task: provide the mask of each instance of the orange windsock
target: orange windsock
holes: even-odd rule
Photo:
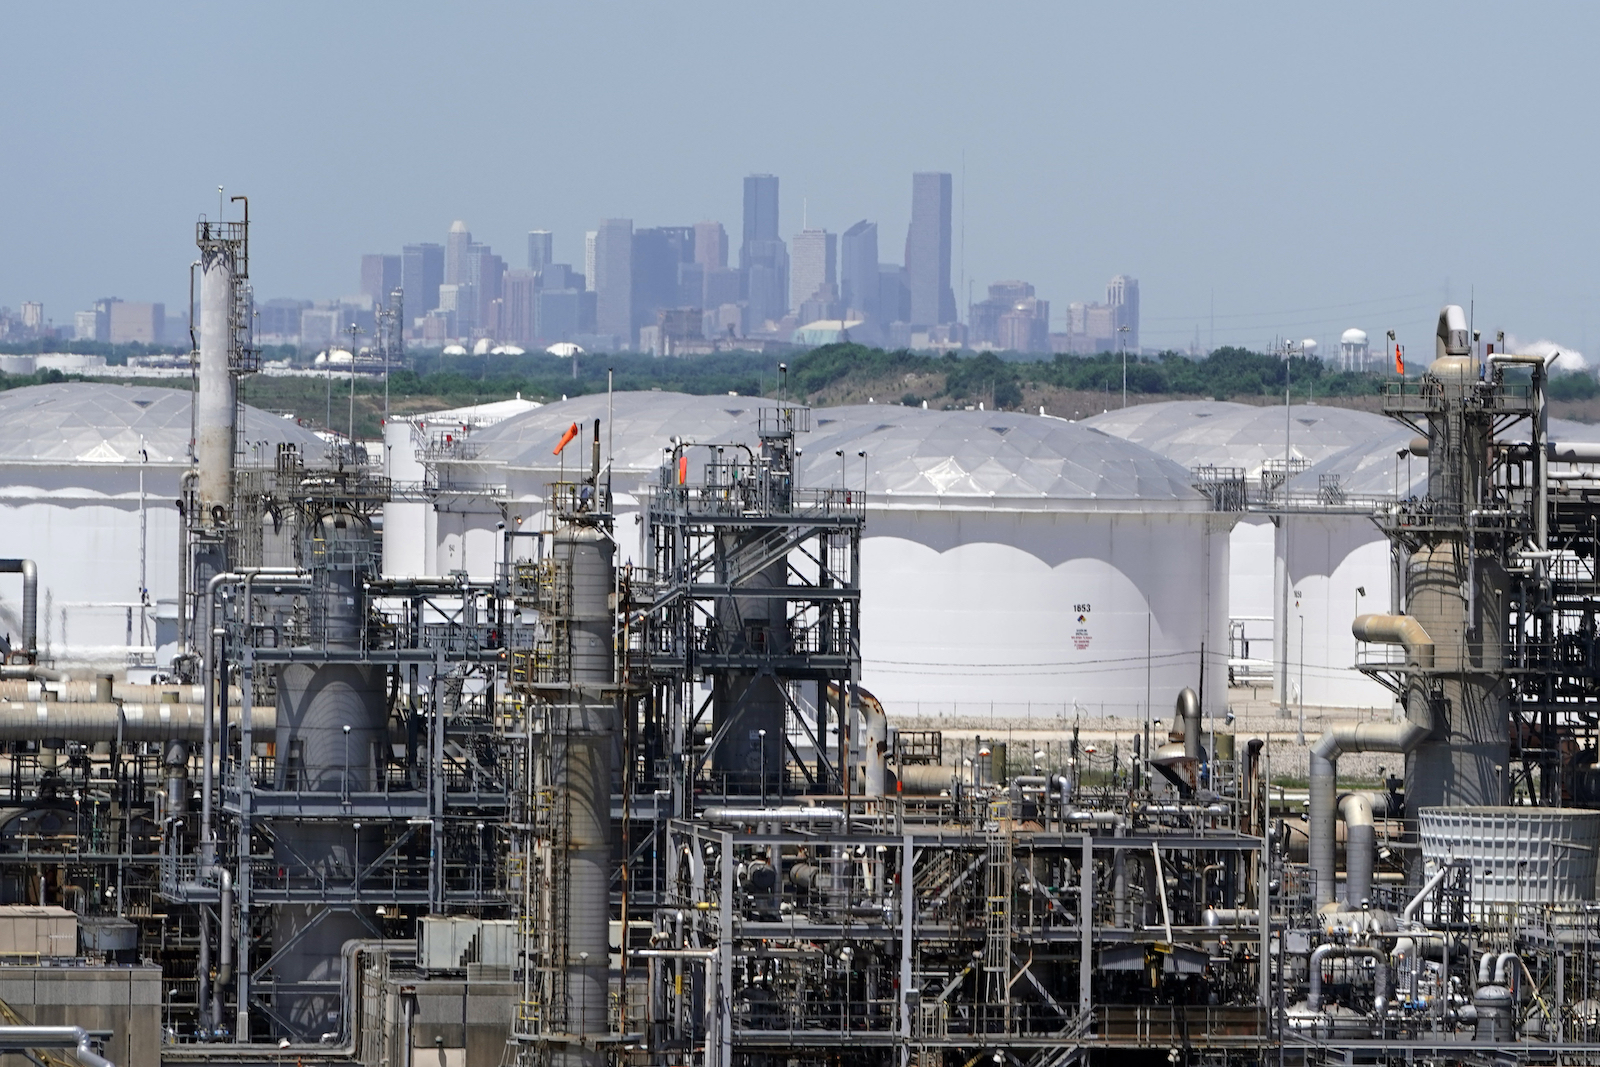
[[[579,433],[579,428],[575,422],[570,427],[563,435],[552,453],[554,455],[558,455],[571,441],[577,437]]]
[[[1403,347],[1397,343],[1395,346],[1394,355],[1395,372],[1400,375],[1404,375],[1405,371]]]
[[[688,465],[688,459],[686,455],[680,455],[678,462],[678,484],[683,485],[687,483]]]

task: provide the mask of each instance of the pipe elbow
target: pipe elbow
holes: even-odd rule
[[[1348,827],[1364,826],[1369,827],[1374,826],[1374,815],[1372,803],[1363,793],[1346,793],[1338,800],[1338,812]]]
[[[1435,646],[1433,640],[1424,627],[1413,616],[1395,615],[1362,614],[1353,621],[1352,632],[1356,639],[1372,643],[1400,645],[1405,649],[1410,662],[1419,668],[1430,669],[1435,665]]]

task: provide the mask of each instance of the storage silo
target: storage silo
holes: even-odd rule
[[[178,589],[180,520],[174,505],[183,473],[192,465],[191,393],[186,389],[89,383],[60,383],[0,391],[0,529],[4,530],[2,555],[36,560],[39,576],[40,652],[60,664],[82,664],[119,670],[131,665],[165,663],[157,647],[176,638],[157,629],[171,626]],[[320,456],[326,447],[313,433],[288,420],[245,406],[238,434],[239,464],[273,463],[280,444],[292,445],[308,456]],[[0,628],[17,635],[20,588],[0,582]]]

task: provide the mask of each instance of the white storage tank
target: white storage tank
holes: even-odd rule
[[[62,665],[88,665],[111,670],[167,663],[158,648],[176,636],[158,632],[157,614],[163,615],[162,631],[171,628],[177,594],[179,518],[175,505],[181,476],[191,465],[191,393],[185,389],[90,383],[61,383],[0,391],[0,557],[34,559],[39,568],[39,652]],[[240,428],[241,465],[274,462],[279,443],[294,443],[307,457],[320,457],[327,448],[316,435],[290,421],[247,406]],[[20,583],[0,579],[0,628],[19,634]],[[148,591],[140,593],[141,561]]]
[[[1008,413],[938,412],[889,404],[815,409],[812,432],[798,438],[802,484],[868,489],[863,555],[863,683],[899,714],[956,714],[979,719],[1114,714],[1143,716],[1147,690],[1160,718],[1181,686],[1199,686],[1201,645],[1207,650],[1207,709],[1225,707],[1227,531],[1233,517],[1212,512],[1183,469],[1125,441],[1060,420]],[[603,394],[556,403],[475,434],[462,457],[440,467],[452,485],[494,488],[497,469],[510,522],[540,523],[547,484],[587,471],[593,419],[602,419],[602,454],[614,456],[612,481],[622,561],[637,560],[644,486],[654,483],[670,440],[754,444],[757,409],[774,402],[750,398],[637,392],[616,394],[611,424]],[[450,497],[454,512],[438,516],[437,560],[463,560],[472,573],[493,568],[499,501],[471,516],[464,498]],[[565,468],[551,450],[574,422],[583,434],[565,449]]]
[[[1234,634],[1248,639],[1252,659],[1267,660],[1254,676],[1269,675],[1278,698],[1312,705],[1387,711],[1392,701],[1389,692],[1352,669],[1356,647],[1348,626],[1357,611],[1390,611],[1392,574],[1387,541],[1370,518],[1362,514],[1315,513],[1328,485],[1338,483],[1349,496],[1393,493],[1395,452],[1406,445],[1411,434],[1398,423],[1377,413],[1316,404],[1260,406],[1211,401],[1173,401],[1106,412],[1083,422],[1141,444],[1188,469],[1204,466],[1239,469],[1253,487],[1288,477],[1301,506],[1277,518],[1262,513],[1244,516],[1232,530],[1228,610]],[[1426,480],[1425,460],[1411,463],[1418,481]]]

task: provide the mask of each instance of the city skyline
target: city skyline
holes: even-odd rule
[[[1398,329],[1416,345],[1444,300],[1476,305],[1477,322],[1586,347],[1600,236],[1577,183],[1557,179],[1526,195],[1530,161],[1549,156],[1556,175],[1587,170],[1596,150],[1575,135],[1599,79],[1578,48],[1600,24],[1593,8],[1555,5],[1536,21],[1484,4],[1437,11],[1367,7],[1222,13],[1159,4],[1148,10],[1018,3],[1006,19],[1027,34],[981,34],[974,9],[947,5],[815,8],[852,29],[830,45],[830,64],[853,77],[807,80],[805,93],[771,74],[770,47],[788,31],[783,13],[708,3],[690,17],[642,8],[615,19],[591,11],[474,4],[469,15],[419,9],[284,5],[192,17],[179,9],[21,7],[8,16],[15,40],[72,41],[72,49],[23,48],[0,76],[0,106],[23,137],[0,170],[0,305],[38,302],[57,327],[107,294],[181,309],[195,217],[215,214],[217,184],[252,197],[252,276],[261,299],[350,295],[354,256],[444,239],[440,230],[459,217],[511,267],[523,267],[527,231],[553,230],[555,259],[583,272],[582,234],[608,216],[650,226],[721,220],[738,263],[742,174],[779,174],[784,192],[777,232],[787,239],[807,224],[839,234],[864,217],[876,222],[882,260],[895,260],[910,219],[906,174],[934,170],[953,174],[953,293],[959,311],[1005,278],[1033,283],[1060,330],[1069,302],[1097,298],[1109,276],[1130,271],[1145,285],[1143,347],[1270,343],[1274,337],[1317,336],[1328,346],[1346,325]],[[436,85],[404,71],[467,24],[479,80],[471,106],[445,105]],[[1485,52],[1488,71],[1501,56],[1543,58],[1540,83],[1461,75],[1457,57]],[[528,41],[540,40],[540,83],[587,86],[521,114],[526,75],[517,57]],[[712,77],[662,69],[660,55],[717,56]],[[586,47],[605,32],[607,77],[590,78]],[[179,116],[205,134],[198,143],[163,134]],[[1485,137],[1494,145],[1483,166],[1456,162]],[[210,79],[237,87],[226,99],[196,93]],[[291,68],[321,71],[318,79],[283,78]],[[263,137],[290,120],[296,138]]]

